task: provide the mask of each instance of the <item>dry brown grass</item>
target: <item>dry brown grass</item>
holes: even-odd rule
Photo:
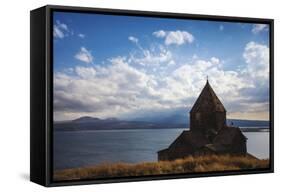
[[[54,172],[54,180],[57,181],[67,180],[88,179],[106,178],[115,177],[137,176],[156,175],[166,174],[189,173],[202,172],[223,171],[227,171],[247,169],[269,168],[269,159],[261,160],[248,156],[238,156],[222,155],[224,156],[208,155],[210,156],[189,157],[172,161],[148,162],[141,163],[137,164],[119,163],[111,164],[104,164],[97,166],[88,167],[71,169],[59,170]]]

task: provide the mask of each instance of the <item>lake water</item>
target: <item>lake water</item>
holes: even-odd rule
[[[103,163],[125,162],[130,163],[136,163],[146,161],[157,161],[157,151],[168,147],[181,133],[184,129],[138,129],[134,130],[104,130],[84,131],[54,132],[54,169],[60,169],[71,168],[102,164]],[[245,132],[244,135],[248,138],[247,143],[247,151],[259,158],[269,158],[269,132]]]

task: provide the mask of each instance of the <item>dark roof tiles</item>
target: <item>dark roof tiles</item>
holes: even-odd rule
[[[231,127],[225,126],[224,128],[220,130],[218,134],[215,138],[213,143],[218,144],[227,145],[232,144],[235,137],[240,137],[245,140],[247,139],[242,133],[240,129],[237,127]]]
[[[207,80],[206,84],[203,89],[195,103],[190,111],[191,113],[199,111],[218,112],[226,112],[226,111],[223,105],[217,96]]]
[[[196,148],[200,147],[208,143],[208,140],[200,133],[188,131],[183,131],[179,137],[170,145],[170,148],[175,148],[184,146],[188,146]]]

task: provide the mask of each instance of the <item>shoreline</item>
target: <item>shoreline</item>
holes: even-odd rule
[[[134,130],[153,130],[170,129],[179,129],[188,130],[191,128],[183,127],[176,127],[174,128],[123,128],[105,129],[101,128],[97,129],[85,129],[63,130],[53,130],[56,132],[82,132],[90,131],[88,132],[95,131],[120,131],[125,130],[123,131]],[[237,127],[243,132],[270,132],[270,128],[260,127],[252,127],[254,128],[246,127]]]
[[[231,171],[247,169],[252,169],[269,168],[269,159],[257,159],[256,157],[249,155],[244,156],[222,155],[210,155],[206,156],[198,156],[196,157],[190,156],[183,159],[179,159],[172,161],[145,162],[136,164],[124,163],[107,163],[95,166],[67,169],[59,170],[55,170],[53,177],[54,181],[64,181],[86,179],[96,179],[135,176],[163,175],[168,174],[198,173],[199,172],[226,171]]]

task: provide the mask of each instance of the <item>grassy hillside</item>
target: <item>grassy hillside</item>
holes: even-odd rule
[[[228,155],[220,156],[210,155],[212,156],[189,157],[172,161],[148,162],[136,164],[119,163],[113,164],[105,164],[97,166],[88,167],[71,169],[60,170],[54,172],[54,180],[58,181],[61,180],[92,179],[101,178],[133,176],[156,175],[164,174],[179,173],[209,172],[212,171],[218,171],[237,170],[246,169],[267,168],[269,165],[269,160],[261,160],[254,158],[250,156],[230,156]]]

